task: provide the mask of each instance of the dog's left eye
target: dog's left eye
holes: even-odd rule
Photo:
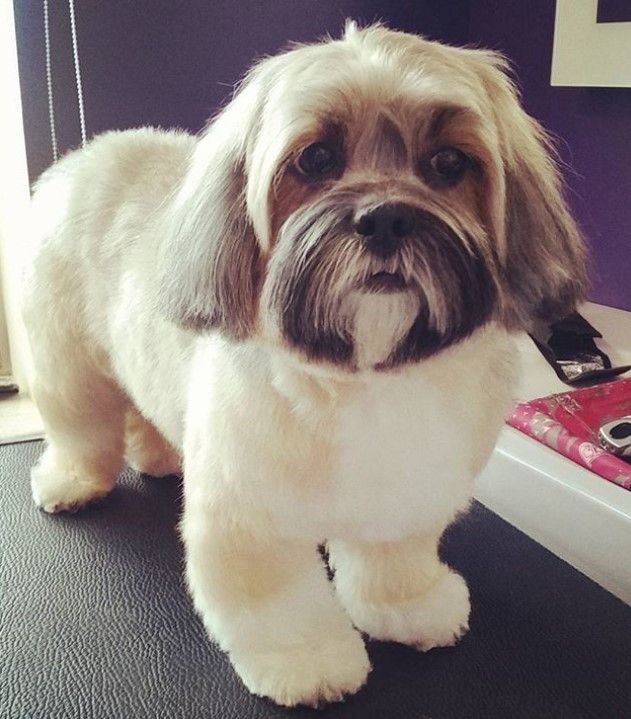
[[[429,158],[429,162],[424,163],[424,173],[429,181],[445,186],[452,186],[458,183],[462,178],[469,165],[470,161],[467,155],[460,150],[454,147],[445,147],[436,152]]]
[[[339,162],[338,152],[331,146],[323,142],[316,142],[305,148],[298,157],[296,163],[298,170],[307,177],[315,179],[323,177],[332,173],[338,168]]]

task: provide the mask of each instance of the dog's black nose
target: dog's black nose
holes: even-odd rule
[[[410,234],[414,230],[416,214],[414,208],[403,203],[385,203],[357,215],[355,219],[354,226],[357,233],[362,236],[369,251],[383,258],[387,258],[396,252],[402,239]]]

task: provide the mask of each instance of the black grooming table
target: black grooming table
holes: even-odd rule
[[[370,643],[369,649],[374,669],[364,690],[344,703],[320,711],[279,709],[269,702],[249,695],[232,671],[226,658],[207,640],[182,584],[182,548],[176,532],[181,490],[177,478],[156,480],[126,472],[118,488],[103,504],[76,515],[48,516],[36,510],[29,497],[29,469],[42,449],[39,442],[0,446],[0,716],[4,719],[198,719],[223,719],[331,717],[343,719],[583,719],[621,719],[631,716],[631,609],[478,504],[447,536],[443,556],[468,579],[472,597],[471,633],[455,648],[435,650],[425,655],[395,644]]]

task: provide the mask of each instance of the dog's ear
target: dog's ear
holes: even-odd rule
[[[157,284],[157,304],[162,314],[182,327],[199,331],[216,328],[237,339],[243,339],[251,333],[255,320],[257,301],[257,274],[260,270],[260,249],[246,209],[246,150],[256,132],[260,102],[261,85],[254,79],[245,84],[232,101],[207,128],[198,140],[182,182],[165,211],[164,238],[159,250]]]
[[[483,80],[498,132],[503,191],[503,206],[498,214],[503,222],[500,258],[502,269],[502,297],[501,318],[508,327],[528,329],[534,320],[552,321],[570,313],[585,296],[587,289],[587,258],[584,240],[568,209],[563,193],[563,185],[557,162],[557,155],[545,131],[522,109],[517,90],[508,75],[508,65],[505,59],[495,53],[484,51],[471,51],[480,62],[479,73]]]

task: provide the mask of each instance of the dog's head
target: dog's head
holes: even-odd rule
[[[233,99],[200,137],[187,174],[169,212],[170,227],[160,260],[160,299],[166,315],[181,325],[199,331],[215,328],[238,340],[254,336],[296,352],[304,359],[352,369],[365,366],[387,368],[426,357],[464,338],[491,319],[511,328],[527,328],[532,319],[549,319],[570,311],[585,291],[584,244],[562,198],[559,176],[546,135],[521,108],[503,59],[493,52],[449,47],[377,26],[361,30],[349,23],[344,39],[297,47],[258,63],[246,78]]]

